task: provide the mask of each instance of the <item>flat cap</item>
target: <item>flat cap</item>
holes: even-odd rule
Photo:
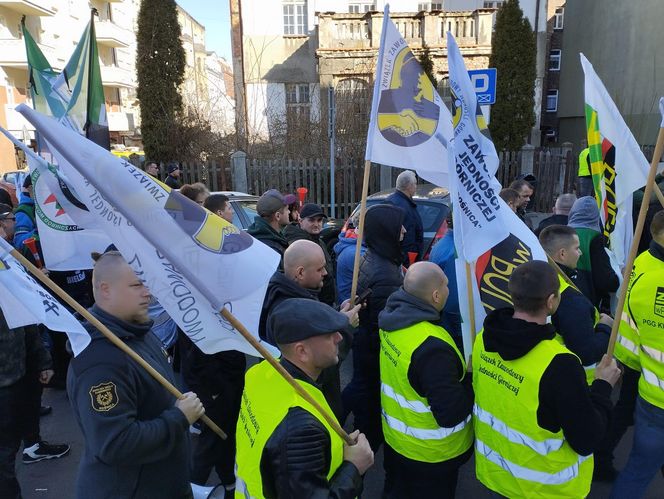
[[[319,205],[312,203],[306,203],[300,211],[300,217],[305,218],[323,216],[321,217],[327,218],[327,216]]]
[[[286,344],[293,343],[313,337],[339,332],[348,327],[349,323],[347,316],[335,310],[330,306],[313,299],[299,298],[292,298],[284,301],[275,307],[268,317],[267,329],[271,337],[267,339],[274,344]]]
[[[168,165],[167,169],[168,173],[171,173],[177,170],[180,170],[180,168],[179,164],[176,163],[172,163]]]
[[[283,196],[277,189],[270,189],[263,194],[259,199],[257,203],[257,211],[260,216],[269,216],[283,208],[286,204]]]

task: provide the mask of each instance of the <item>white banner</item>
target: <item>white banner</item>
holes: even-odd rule
[[[133,166],[65,127],[21,104],[17,109],[30,121],[49,144],[59,166],[97,221],[128,262],[175,321],[203,352],[210,353],[233,349],[256,355],[255,351],[218,312],[226,306],[256,337],[261,308],[268,282],[279,262],[279,255],[259,241]]]
[[[447,186],[448,160],[446,151],[452,135],[451,118],[450,113],[405,41],[389,17],[389,8],[385,6],[372,105],[365,160],[400,168],[416,170],[419,176],[439,186]]]
[[[70,312],[38,284],[33,278],[10,253],[13,248],[4,240],[0,237],[0,306],[10,329],[28,325],[43,324],[50,330],[65,332],[68,336],[74,355],[80,354],[90,342],[90,337],[86,330],[74,317]]]

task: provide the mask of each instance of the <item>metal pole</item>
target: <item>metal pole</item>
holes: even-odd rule
[[[334,90],[332,83],[328,88],[329,126],[328,131],[330,146],[330,194],[331,198],[330,203],[330,218],[336,218],[335,209],[335,113]]]

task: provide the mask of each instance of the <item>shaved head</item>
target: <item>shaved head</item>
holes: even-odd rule
[[[440,267],[436,263],[422,261],[412,264],[406,273],[403,286],[406,292],[432,305],[440,311],[444,307],[449,291],[447,287],[448,279]]]
[[[132,323],[142,324],[149,322],[148,307],[151,297],[149,291],[127,263],[118,251],[110,251],[100,255],[95,253],[92,258],[96,260],[93,272],[93,292],[96,304],[101,309],[121,320]]]
[[[284,273],[289,279],[293,280],[301,287],[314,290],[323,288],[323,278],[327,275],[325,254],[320,246],[312,241],[306,240],[298,240],[289,245],[284,254]]]
[[[284,253],[284,270],[286,275],[291,276],[295,273],[297,267],[306,266],[313,261],[317,260],[322,256],[323,260],[325,258],[321,247],[312,241],[308,240],[297,240],[290,244]]]
[[[574,203],[577,199],[576,195],[572,193],[564,193],[559,196],[556,200],[555,205],[555,214],[568,215]]]

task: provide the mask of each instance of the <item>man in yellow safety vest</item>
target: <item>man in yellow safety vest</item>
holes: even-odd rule
[[[309,497],[326,497],[351,498],[358,497],[362,490],[362,476],[373,463],[373,453],[365,436],[357,431],[350,435],[357,443],[351,446],[347,445],[315,407],[298,394],[292,386],[265,360],[247,371],[237,427],[236,476],[236,497],[254,498]],[[342,338],[339,331],[348,325],[348,318],[325,304],[306,298],[291,298],[276,306],[268,320],[272,336],[282,353],[281,364],[330,416],[332,411],[316,381],[324,369],[338,363],[338,345]]]
[[[640,370],[640,378],[638,384],[638,396],[636,402],[634,443],[626,467],[619,475],[612,492],[611,498],[638,498],[643,496],[649,483],[657,472],[664,464],[664,209],[655,214],[650,227],[652,238],[649,250],[643,253],[636,259],[632,272],[624,309],[628,317],[628,327],[621,328],[616,347],[616,353],[623,362]]]
[[[552,267],[541,261],[531,261],[516,267],[510,278],[508,288],[514,307],[495,310],[486,317],[483,330],[475,340],[472,357],[475,398],[474,416],[476,473],[479,480],[488,488],[506,497],[534,498],[559,497],[586,497],[590,489],[593,465],[592,453],[605,434],[611,409],[610,393],[620,374],[616,362],[605,355],[595,370],[595,380],[590,388],[587,384],[583,368],[578,358],[558,340],[554,327],[546,320],[557,308],[560,301],[558,277]]]
[[[451,498],[455,496],[459,467],[467,461],[472,453],[473,434],[471,420],[473,393],[464,358],[449,333],[439,325],[440,315],[449,295],[446,276],[437,264],[430,262],[416,262],[409,267],[402,287],[391,295],[379,317],[382,426],[385,438],[384,465],[386,473],[384,498]]]

